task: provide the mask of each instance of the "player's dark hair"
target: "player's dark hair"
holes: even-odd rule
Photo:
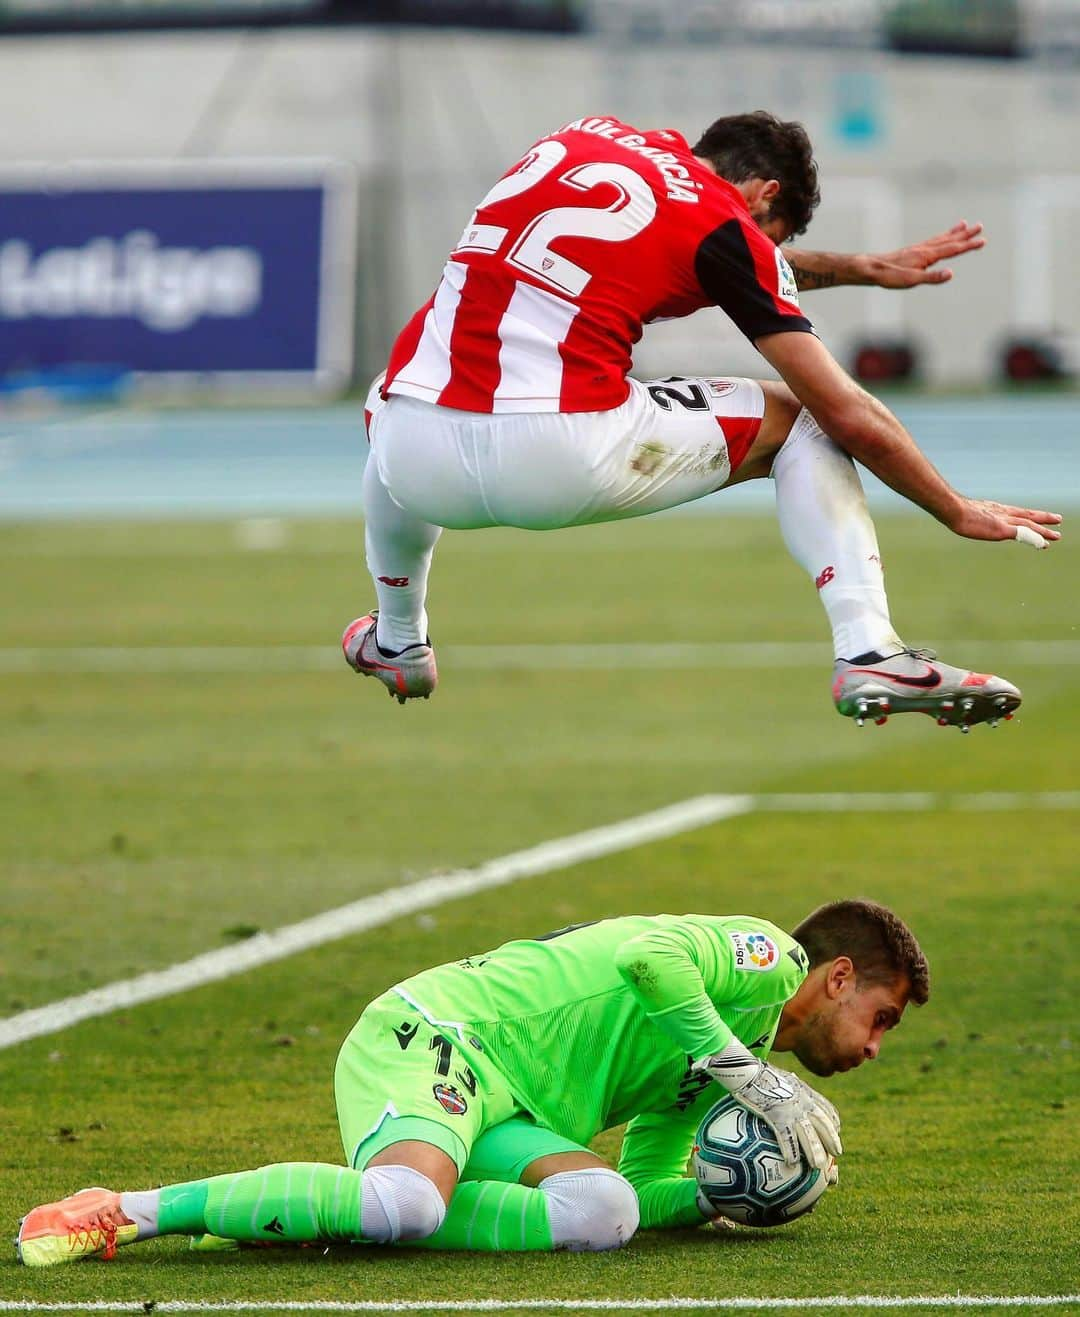
[[[736,185],[754,178],[777,179],[781,189],[771,205],[771,216],[784,220],[796,235],[805,231],[820,200],[816,166],[810,140],[802,124],[794,121],[781,121],[764,110],[719,118],[707,128],[692,149],[694,154],[709,161],[720,177]]]
[[[807,917],[791,933],[806,951],[811,968],[842,955],[850,958],[861,983],[890,983],[905,974],[910,982],[910,1000],[921,1006],[929,999],[929,966],[916,938],[900,918],[884,906],[868,900],[841,900],[821,906]]]

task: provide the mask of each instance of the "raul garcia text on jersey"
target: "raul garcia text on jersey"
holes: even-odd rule
[[[644,135],[625,131],[625,125],[605,118],[588,118],[571,122],[550,136],[557,136],[570,131],[578,131],[601,136],[648,159],[658,168],[664,179],[668,200],[698,204],[697,192],[702,186],[673,152],[650,144]]]

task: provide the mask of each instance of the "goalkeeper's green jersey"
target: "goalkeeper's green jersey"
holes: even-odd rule
[[[629,1121],[619,1168],[638,1190],[644,1226],[700,1224],[695,1183],[684,1174],[698,1122],[719,1093],[710,1079],[689,1067],[693,1061],[720,1051],[735,1037],[762,1059],[769,1053],[783,1007],[807,975],[807,955],[793,938],[769,922],[749,916],[625,916],[570,928],[537,939],[508,942],[495,950],[419,973],[392,989],[441,1028],[453,1030],[462,1041],[475,1038],[509,1084],[522,1107],[554,1131],[585,1146],[600,1131]]]

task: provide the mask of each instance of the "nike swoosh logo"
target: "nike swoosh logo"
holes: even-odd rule
[[[931,689],[936,687],[942,683],[942,675],[928,666],[925,676],[912,677],[871,669],[857,669],[858,672],[881,677],[893,682],[911,687]]]

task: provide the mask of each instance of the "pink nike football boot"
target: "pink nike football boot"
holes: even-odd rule
[[[836,660],[832,690],[835,705],[842,715],[854,718],[860,727],[869,718],[882,725],[892,713],[920,712],[934,717],[940,726],[958,726],[965,734],[975,723],[986,722],[993,728],[1001,719],[1010,720],[1023,699],[1019,690],[1003,678],[961,669],[939,662],[932,651],[905,649],[894,655],[864,654],[853,660]]]
[[[434,651],[430,644],[414,644],[397,653],[388,653],[378,647],[376,635],[378,609],[356,620],[347,627],[342,637],[342,649],[349,666],[362,675],[375,677],[387,687],[389,694],[403,704],[407,699],[419,697],[427,699],[437,685],[438,677]]]

